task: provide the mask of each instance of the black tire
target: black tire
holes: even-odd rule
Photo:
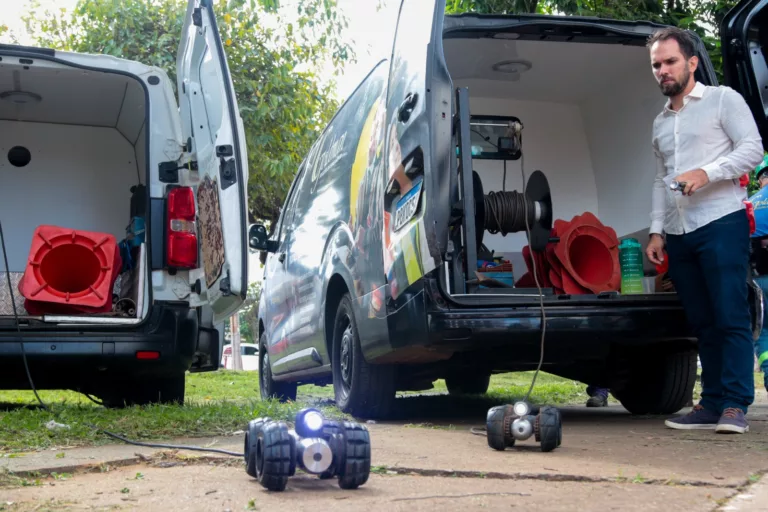
[[[561,439],[561,431],[560,416],[558,410],[553,407],[544,407],[539,411],[538,424],[538,430],[537,439],[540,443],[542,452],[550,452],[559,446]]]
[[[244,438],[244,455],[246,466],[246,471],[248,475],[257,478],[256,463],[256,454],[258,437],[264,423],[271,421],[271,418],[268,417],[264,418],[259,418],[250,421],[246,430]]]
[[[115,408],[138,405],[139,406],[156,404],[177,405],[183,405],[185,394],[185,373],[164,377],[152,377],[136,379],[127,379],[117,384],[101,396],[105,406]]]
[[[628,379],[615,389],[611,389],[612,393],[630,413],[637,415],[653,414],[660,415],[674,414],[684,407],[691,397],[696,380],[697,362],[697,352],[691,350],[668,353],[654,353],[640,357],[630,364]]]
[[[451,375],[447,376],[445,380],[446,386],[450,395],[472,395],[485,394],[489,387],[491,374],[482,374]]]
[[[336,405],[342,411],[355,417],[384,419],[390,416],[395,401],[395,378],[394,367],[387,365],[372,365],[366,362],[363,355],[350,297],[347,293],[340,302],[334,322],[332,352],[332,365],[333,383]]]
[[[506,405],[492,407],[488,412],[486,422],[486,430],[488,446],[495,450],[503,451],[508,447],[514,446],[515,440],[509,431],[509,424],[505,417],[513,414],[511,406]]]
[[[281,382],[273,380],[267,347],[266,334],[262,334],[260,338],[259,357],[259,373],[260,395],[262,400],[277,399],[281,402],[292,401],[296,401],[297,391],[297,384],[293,382]]]
[[[256,477],[262,486],[271,491],[283,491],[291,474],[292,462],[295,458],[296,449],[294,440],[289,433],[289,429],[286,423],[281,421],[264,422],[257,431],[255,447],[253,454]]]
[[[339,468],[339,477],[338,484],[341,489],[355,489],[366,483],[369,477],[371,464],[371,454],[370,437],[368,429],[364,426],[353,422],[344,422],[343,427],[344,449],[344,458]]]

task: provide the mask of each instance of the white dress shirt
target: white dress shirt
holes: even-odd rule
[[[694,88],[684,99],[684,103],[679,111],[672,110],[670,100],[654,121],[652,143],[657,163],[656,178],[653,185],[650,233],[679,235],[690,232],[735,211],[745,208],[743,201],[747,199],[747,190],[739,185],[739,178],[753,170],[763,160],[762,140],[753,117],[743,97],[737,91],[725,86],[713,87],[697,82]],[[690,196],[669,189],[669,185],[677,175],[701,168],[707,173],[710,182]]]

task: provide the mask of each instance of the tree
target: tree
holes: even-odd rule
[[[245,130],[249,165],[249,207],[251,220],[275,220],[299,165],[320,132],[339,106],[333,96],[334,82],[322,85],[317,73],[324,68],[332,69],[337,76],[344,62],[355,58],[351,47],[342,40],[341,32],[347,25],[334,0],[297,0],[291,8],[281,8],[278,0],[219,0],[215,5],[217,20],[226,52]],[[162,67],[176,84],[175,63],[186,6],[186,0],[80,0],[73,12],[40,10],[39,4],[33,6],[25,19],[27,30],[39,46],[84,53],[103,53]],[[0,27],[0,37],[7,31]]]

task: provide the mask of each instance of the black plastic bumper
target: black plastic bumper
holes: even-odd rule
[[[107,326],[96,328],[26,331],[22,332],[24,348],[36,388],[51,389],[90,387],[95,381],[123,378],[161,377],[182,373],[190,368],[197,347],[199,326],[197,311],[185,306],[155,304],[152,309],[152,316],[143,326],[128,329],[123,326]],[[19,342],[19,334],[14,331],[0,330],[0,388],[11,389],[21,389],[29,387],[22,357],[22,348]],[[143,351],[160,352],[157,359],[140,359],[136,354]]]

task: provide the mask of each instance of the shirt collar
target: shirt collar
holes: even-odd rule
[[[697,81],[694,87],[689,94],[684,97],[683,109],[688,102],[691,98],[702,99],[706,86],[700,82]],[[671,107],[671,98],[666,103],[664,109],[665,113],[676,113]]]

